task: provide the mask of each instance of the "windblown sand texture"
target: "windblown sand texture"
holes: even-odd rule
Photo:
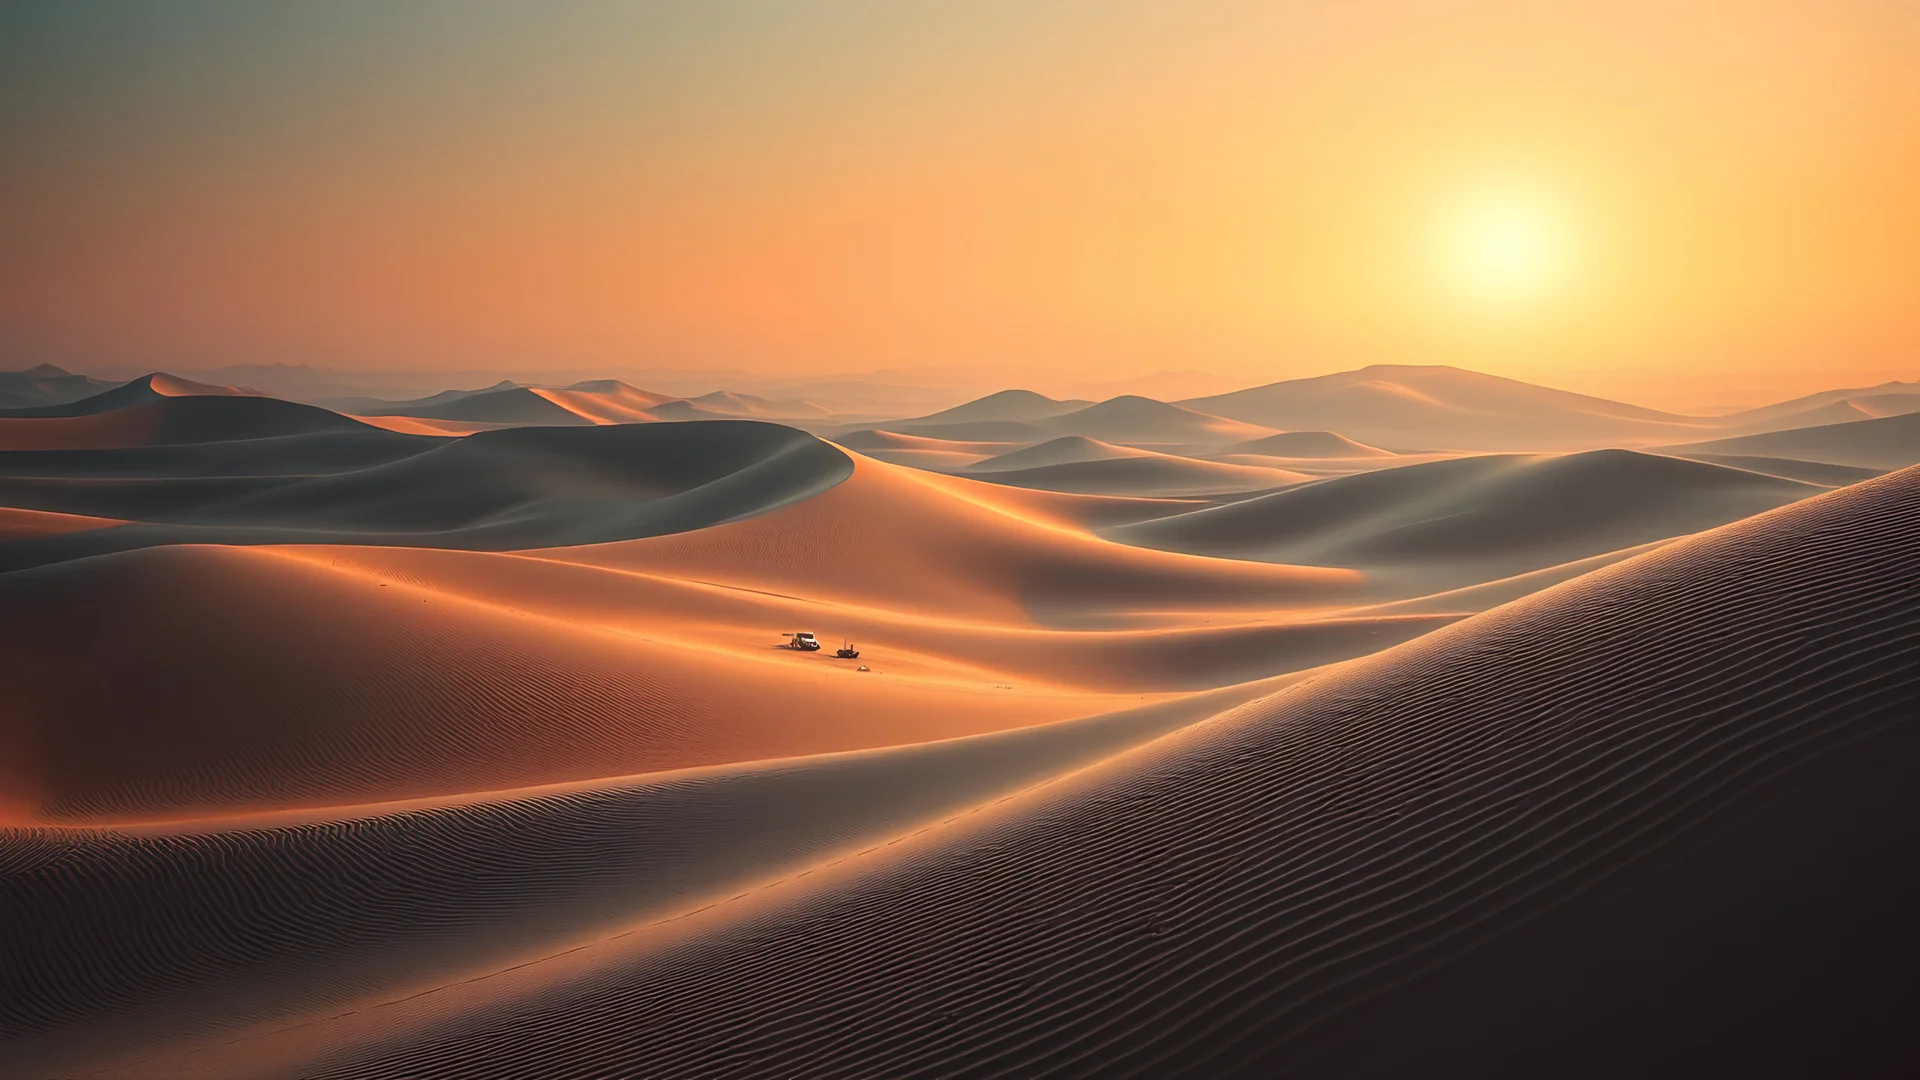
[[[1615,446],[1800,416],[1897,392],[1838,392],[1721,426],[1445,369],[1377,369],[1176,405],[1136,397],[1084,403],[1014,390],[913,420],[848,426],[814,403],[726,393],[675,399],[614,381],[445,393],[361,417],[160,375],[88,393],[64,371],[8,375],[34,402],[0,420],[0,1077],[1080,1076],[1701,1075],[1843,1072],[1908,1058],[1903,982],[1915,962],[1919,821],[1907,796],[1920,685],[1920,467],[1896,471],[1901,414],[1654,452]],[[1503,440],[1588,422],[1605,438],[1476,454],[1433,417],[1478,411]],[[780,647],[799,630],[820,635],[820,654]]]

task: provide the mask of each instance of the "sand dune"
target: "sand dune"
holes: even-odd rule
[[[17,566],[170,543],[276,543],[327,542],[425,545],[486,550],[599,542],[701,527],[769,510],[825,489],[845,478],[850,467],[844,453],[794,429],[750,421],[573,428],[527,427],[482,432],[457,440],[412,438],[368,428],[348,446],[364,459],[316,463],[314,439],[289,439],[248,446],[238,461],[220,455],[168,456],[151,449],[133,453],[119,468],[147,470],[147,475],[110,482],[75,482],[70,472],[85,467],[88,458],[56,458],[47,466],[67,473],[29,479],[0,477],[0,500],[41,509],[129,518],[146,524],[88,534],[62,543],[22,541],[0,549],[0,566]],[[282,455],[306,462],[275,467],[272,459]]]
[[[1920,831],[1904,779],[1919,748],[1915,535],[1920,529],[1920,471],[1907,471],[1661,548],[889,843],[577,951],[418,997],[183,1057],[254,1076],[865,1075],[883,1061],[889,1075],[1693,1075],[1870,1072],[1909,1054],[1900,982],[1920,954],[1909,913],[1920,888],[1910,851]]]
[[[1354,371],[1290,381],[1178,403],[1189,408],[1279,430],[1331,429],[1362,442],[1391,449],[1522,450],[1584,449],[1599,444],[1670,442],[1713,431],[1714,423],[1449,367],[1378,365]]]
[[[919,451],[976,455],[981,456],[1001,454],[1020,445],[1015,443],[950,440],[921,436],[907,435],[875,429],[861,429],[838,436],[833,441],[839,445],[866,453],[874,451]]]
[[[1506,576],[1723,524],[1820,492],[1817,486],[1699,462],[1624,451],[1598,451],[1564,456],[1495,455],[1429,463],[1329,479],[1245,501],[1110,530],[1111,537],[1164,549],[1327,565],[1385,568],[1432,568],[1438,576],[1431,584],[1463,584],[1474,575]]]
[[[1018,444],[961,441],[901,434],[873,429],[861,429],[838,436],[833,440],[836,444],[888,463],[942,472],[961,471]]]
[[[679,617],[640,610],[629,626],[611,628],[484,602],[486,598],[362,572],[346,561],[273,549],[169,546],[0,576],[10,617],[1,633],[10,698],[6,756],[37,796],[33,817],[55,821],[126,820],[404,799],[922,741],[1097,713],[1138,699],[1086,692],[996,694],[990,682],[945,686],[926,680],[857,677],[851,665],[810,664],[776,649],[775,622],[732,655],[682,644]],[[102,650],[117,658],[114,680],[91,679],[74,664]],[[116,617],[104,626],[94,614],[108,604]]]
[[[1154,452],[1107,443],[1077,435],[1070,435],[1000,453],[973,466],[969,471],[974,474],[1027,469],[1073,463],[1129,458],[1144,459],[1156,456]]]
[[[445,437],[460,437],[481,431],[516,425],[475,421],[443,420],[400,415],[369,415],[348,413],[352,418],[369,425],[397,433]]]
[[[111,832],[19,831],[7,838],[17,860],[38,862],[35,888],[22,898],[42,932],[17,959],[32,976],[36,1008],[27,1016],[0,997],[0,1021],[18,1065],[106,1058],[177,1038],[180,1030],[241,1029],[250,1020],[397,996],[451,977],[485,972],[644,920],[677,913],[846,855],[1133,745],[1218,709],[1222,699],[1214,695],[1073,722],[912,747],[499,793],[465,799],[377,805],[330,814],[317,829],[311,815],[283,814]],[[243,891],[207,887],[214,861],[251,887]],[[300,935],[260,934],[267,924],[303,927]],[[194,1075],[209,1075],[205,1055],[196,1055]],[[245,996],[227,989],[239,978],[251,984]],[[445,889],[450,877],[477,887]],[[72,963],[95,954],[112,962]],[[137,894],[139,903],[104,902]]]
[[[90,397],[113,388],[113,383],[71,373],[51,364],[43,364],[20,371],[0,371],[0,413],[13,409],[60,405]]]
[[[901,422],[919,425],[938,425],[1002,421],[1033,421],[1072,412],[1092,404],[1081,400],[1058,400],[1026,390],[1014,389],[997,392],[952,408]]]
[[[1336,433],[1327,431],[1288,431],[1274,435],[1228,446],[1221,453],[1257,455],[1280,458],[1305,459],[1327,458],[1337,459],[1388,458],[1395,456],[1392,452],[1354,441]]]
[[[1728,454],[1681,454],[1694,460],[1830,487],[1841,487],[1880,475],[1889,470],[1830,464],[1800,459]]]
[[[726,415],[767,419],[793,419],[829,416],[829,410],[815,402],[795,398],[769,399],[751,394],[723,390],[687,399],[694,405]]]
[[[1052,442],[1031,448],[1038,460],[1052,455],[1068,459],[1054,463],[1021,467],[1015,462],[1030,451],[1019,451],[972,465],[965,473],[999,484],[1074,493],[1143,496],[1205,495],[1270,489],[1310,480],[1307,475],[1276,468],[1221,463],[1140,450],[1108,455],[1110,450],[1127,450],[1085,439],[1086,447],[1056,447]],[[1077,452],[1089,456],[1075,461],[1069,456]]]
[[[1126,444],[1175,445],[1223,444],[1254,439],[1273,434],[1269,429],[1203,413],[1143,397],[1123,396],[1040,421],[1039,426],[1061,433]]]
[[[1788,430],[1660,448],[1662,452],[1694,456],[1704,454],[1756,456],[1793,459],[1885,471],[1920,463],[1920,413],[1902,415]]]
[[[1379,368],[1212,398],[1315,418],[1284,429],[1132,396],[1091,404],[1010,391],[915,420],[857,428],[816,412],[807,432],[747,417],[808,405],[727,393],[675,399],[613,380],[432,395],[368,420],[164,375],[0,420],[0,1078],[62,1076],[1598,1075],[1851,1072],[1905,1048],[1903,999],[1879,990],[1919,961],[1917,816],[1905,797],[1920,689],[1920,468],[1869,479],[1908,449],[1918,414],[1732,439],[1669,456],[1623,450],[1460,456],[1444,439],[1638,441],[1712,424],[1448,369]],[[1775,410],[1898,410],[1888,386]],[[791,630],[817,631],[826,653],[779,648]]]
[[[371,430],[359,421],[320,408],[264,397],[242,396],[174,396],[145,393],[130,396],[126,404],[63,416],[45,415],[0,417],[0,450],[70,450],[107,449],[257,439],[288,435]]]
[[[1920,409],[1920,382],[1893,381],[1870,387],[1826,391],[1755,409],[1739,411],[1717,419],[1722,425],[1743,434],[1812,426],[1909,413]]]
[[[679,537],[667,536],[547,553],[553,557],[863,607],[902,607],[929,613],[931,617],[1062,624],[1101,610],[1163,611],[1277,609],[1304,604],[1326,604],[1351,594],[1360,579],[1351,572],[1238,563],[1116,544],[1086,533],[1084,513],[1097,513],[1108,504],[1098,498],[1024,491],[857,459],[848,481],[782,511]]]
[[[387,415],[400,415],[435,420],[474,421],[497,424],[579,426],[598,422],[552,399],[552,391],[543,392],[533,388],[517,387],[467,394],[437,404],[403,407],[378,411]]]
[[[114,519],[0,506],[0,543],[31,537],[52,536],[125,523]]]
[[[1056,432],[1029,422],[1004,420],[977,420],[933,423],[890,423],[882,429],[889,432],[946,441],[1028,444],[1040,442],[1056,436]]]

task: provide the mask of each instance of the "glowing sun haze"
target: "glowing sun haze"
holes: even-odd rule
[[[1455,363],[1546,380],[1608,370],[1632,379],[1746,370],[1842,379],[1847,372],[1913,372],[1920,339],[1920,10],[1902,0],[1621,0],[1611,3],[1348,0],[1339,3],[895,2],[98,4],[67,0],[1,8],[0,364],[181,366],[298,361],[352,369],[722,366],[767,371],[958,365],[1011,378],[1037,371],[1198,368],[1257,381],[1381,361]]]

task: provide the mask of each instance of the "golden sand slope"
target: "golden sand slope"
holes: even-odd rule
[[[49,536],[122,524],[121,520],[116,519],[14,508],[0,507],[0,542],[31,537]]]
[[[1920,818],[1906,784],[1920,746],[1919,470],[1907,471],[1674,544],[1398,648],[902,840],[604,944],[412,1000],[189,1057],[263,1075],[330,1077],[1037,1075],[1610,1075],[1852,1072],[1909,1054],[1904,998],[1889,993],[1920,955],[1910,909],[1920,898]]]

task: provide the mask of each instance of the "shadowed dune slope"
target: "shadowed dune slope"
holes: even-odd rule
[[[1256,498],[1109,531],[1114,538],[1164,549],[1258,557],[1319,564],[1365,566],[1450,564],[1480,572],[1493,568],[1516,573],[1720,525],[1820,492],[1814,485],[1688,460],[1616,450],[1556,456],[1496,455],[1427,463],[1331,479]]]
[[[1056,432],[1029,422],[1002,420],[977,420],[933,423],[910,422],[884,425],[882,431],[948,441],[971,442],[993,442],[1009,444],[1027,444],[1040,442],[1056,436]]]
[[[51,364],[42,364],[22,371],[0,371],[0,410],[60,405],[90,397],[113,388],[113,383],[71,373]]]
[[[326,816],[281,814],[109,831],[72,829],[0,830],[0,894],[17,920],[0,929],[14,979],[0,995],[0,1033],[11,1049],[0,1075],[91,1074],[94,1062],[128,1055],[138,1076],[172,1075],[172,1064],[140,1059],[186,1033],[221,1031],[223,1042],[253,1020],[281,1028],[297,1010],[374,1004],[455,979],[499,970],[650,919],[682,913],[875,844],[1153,737],[1217,709],[1218,694],[1087,719],[910,747],[529,789],[461,799],[355,807]],[[210,1076],[204,1055],[197,1054],[187,1075]],[[7,933],[30,923],[30,939]]]
[[[900,422],[915,424],[945,424],[1004,421],[1032,421],[1071,412],[1085,407],[1091,403],[1078,399],[1058,400],[1027,390],[1010,388],[942,411]]]
[[[377,411],[384,415],[400,415],[430,419],[525,425],[573,426],[593,424],[597,422],[557,402],[536,389],[516,386],[511,388],[470,393],[432,404],[408,405]]]
[[[492,430],[455,440],[398,435],[361,426],[376,457],[360,467],[334,467],[315,477],[269,464],[277,452],[312,459],[313,441],[246,444],[240,461],[196,449],[199,460],[157,448],[127,452],[119,464],[135,473],[123,484],[0,477],[0,499],[39,509],[137,519],[145,524],[85,534],[68,543],[34,542],[0,546],[0,567],[17,567],[165,543],[269,543],[316,542],[424,545],[489,550],[604,542],[714,524],[765,511],[815,494],[846,478],[851,468],[845,453],[800,431],[761,422],[729,420],[697,423]],[[85,468],[85,458],[28,461],[47,467]],[[251,469],[251,476],[215,474],[219,468]],[[0,455],[0,472],[24,455]]]
[[[1683,456],[1699,461],[1829,487],[1840,487],[1882,475],[1889,470],[1840,465],[1800,459],[1726,454],[1688,454]]]
[[[171,398],[213,396],[264,396],[246,388],[200,383],[163,373],[152,373],[88,397],[64,403],[33,408],[12,410],[1,415],[14,418],[49,418],[82,416],[111,411]]]
[[[1920,382],[1891,381],[1871,387],[1825,391],[1759,408],[1740,411],[1716,418],[1716,422],[1743,434],[1820,425],[1827,421],[1819,418],[1830,416],[1837,422],[1877,416],[1898,415],[1920,409]]]
[[[1069,435],[1001,453],[972,467],[968,472],[975,473],[1026,469],[1072,463],[1128,458],[1146,458],[1154,456],[1154,452],[1111,444],[1077,435]]]
[[[1282,469],[1207,461],[1143,451],[1140,455],[1078,461],[1032,467],[990,470],[970,469],[968,474],[992,483],[1054,491],[1093,494],[1149,496],[1180,496],[1233,493],[1271,489],[1310,480],[1310,476]]]
[[[1920,413],[1906,414],[1660,448],[1662,452],[1688,455],[1719,454],[1787,458],[1886,471],[1920,463]]]
[[[112,408],[66,416],[0,417],[0,450],[126,449],[136,447],[244,440],[321,432],[372,431],[371,426],[329,410],[268,397],[231,395],[148,395]]]
[[[1808,1075],[1912,1065],[1904,986],[1920,950],[1911,912],[1920,899],[1920,815],[1909,782],[1920,753],[1920,471],[1908,470],[1664,547],[1282,692],[912,838],[685,919],[387,1013],[342,1047],[309,1030],[271,1074],[337,1078],[555,1075],[734,1076],[1001,1076]]]

